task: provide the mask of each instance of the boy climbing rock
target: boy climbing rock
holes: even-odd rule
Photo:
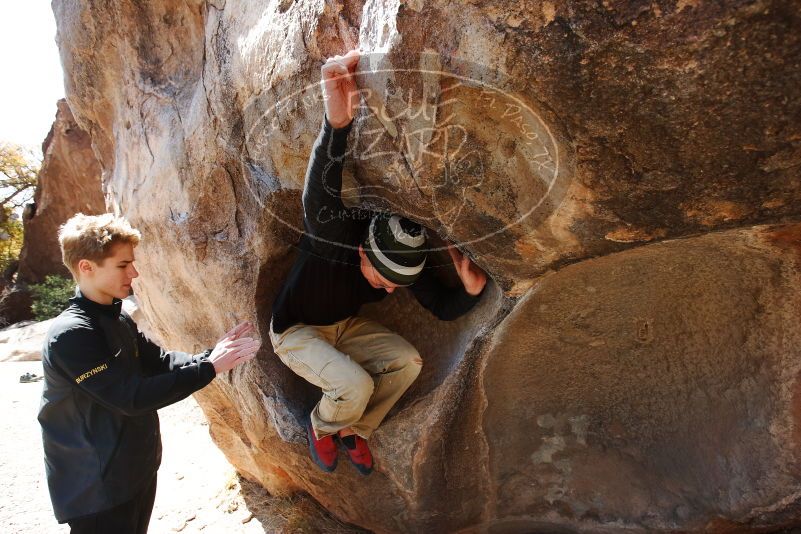
[[[302,195],[305,231],[300,242],[298,256],[273,306],[270,336],[275,353],[291,370],[322,390],[322,398],[310,413],[306,425],[311,457],[320,468],[331,473],[337,465],[338,439],[344,445],[351,462],[363,476],[372,472],[373,460],[367,441],[391,408],[419,375],[423,360],[410,342],[377,322],[357,315],[362,304],[381,300],[398,287],[408,287],[420,304],[441,320],[453,320],[468,312],[478,301],[487,281],[484,272],[451,246],[449,252],[463,287],[451,289],[441,284],[426,268],[426,239],[423,227],[398,215],[380,213],[367,220],[359,217],[344,206],[341,198],[342,166],[358,98],[354,73],[360,56],[354,49],[343,56],[330,57],[320,70],[326,109],[322,129],[313,147]]]

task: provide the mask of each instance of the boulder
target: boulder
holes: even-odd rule
[[[322,120],[318,70],[325,58],[359,45],[367,51],[359,65],[361,104],[351,137],[343,193],[351,206],[400,212],[431,229],[434,262],[446,281],[454,282],[441,246],[454,241],[493,279],[477,309],[453,323],[436,322],[403,291],[363,310],[414,342],[425,360],[423,372],[372,439],[378,470],[365,480],[344,464],[332,475],[323,474],[308,460],[301,420],[319,393],[285,368],[266,345],[255,361],[220,378],[197,395],[217,443],[240,472],[275,493],[308,492],[339,517],[378,532],[442,532],[479,529],[493,532],[757,530],[798,523],[801,490],[796,429],[798,283],[801,143],[801,22],[796,5],[774,1],[715,3],[698,0],[673,3],[452,1],[410,2],[211,1],[119,2],[101,7],[85,0],[54,2],[68,101],[78,123],[90,133],[110,204],[143,231],[135,292],[155,338],[172,347],[193,350],[208,346],[234,321],[252,319],[266,341],[272,302],[294,258],[302,217],[300,197],[309,150]]]

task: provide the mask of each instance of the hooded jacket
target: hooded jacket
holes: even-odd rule
[[[210,351],[197,355],[163,350],[140,334],[130,317],[121,310],[122,302],[117,298],[109,305],[99,304],[84,297],[78,290],[67,309],[59,315],[49,329],[43,349],[44,385],[38,419],[42,428],[46,474],[55,516],[60,523],[111,508],[132,499],[155,475],[161,460],[161,440],[156,410],[181,400],[210,383],[215,375],[214,366],[206,360]]]

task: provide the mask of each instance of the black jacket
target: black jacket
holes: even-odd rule
[[[381,300],[389,294],[383,289],[372,288],[361,273],[358,247],[366,232],[372,213],[365,210],[347,208],[341,198],[343,162],[347,152],[347,137],[352,125],[334,130],[324,116],[322,127],[314,146],[306,174],[303,201],[305,231],[300,241],[298,255],[272,309],[273,330],[278,334],[297,323],[312,325],[329,325],[357,314],[362,304]],[[414,284],[408,287],[418,302],[440,320],[453,320],[468,312],[481,298],[467,293],[462,286],[450,288],[441,284],[430,268],[426,267]]]
[[[102,305],[85,298],[77,291],[68,308],[58,316],[48,331],[43,350],[44,385],[38,419],[42,428],[46,473],[56,519],[62,523],[72,519],[106,510],[131,499],[154,475],[161,461],[161,444],[158,417],[155,410],[183,399],[211,382],[215,375],[213,365],[205,359],[209,351],[199,355],[164,351],[144,337],[127,314],[121,312],[121,301],[115,299],[111,305]]]

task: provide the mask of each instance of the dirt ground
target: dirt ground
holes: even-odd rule
[[[355,533],[363,531],[338,522],[309,497],[279,498],[271,496],[258,486],[238,477],[219,449],[211,441],[206,420],[194,399],[190,398],[159,411],[163,438],[163,459],[159,474],[157,496],[149,530],[151,534],[180,532],[212,534],[221,533]],[[19,376],[26,372],[42,374],[41,363],[37,361],[15,362],[0,362],[0,478],[0,532],[50,534],[70,532],[67,525],[59,525],[53,517],[44,472],[40,427],[36,419],[43,382],[19,383]]]

